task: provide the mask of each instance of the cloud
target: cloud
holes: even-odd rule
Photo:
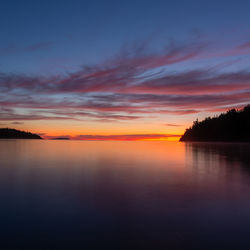
[[[84,68],[80,71],[63,76],[56,76],[48,79],[37,77],[10,75],[2,74],[0,77],[1,89],[4,91],[10,91],[14,88],[18,88],[23,91],[42,94],[71,93],[85,93],[102,91],[100,92],[116,92],[115,90],[121,91],[124,88],[128,88],[132,84],[137,84],[139,80],[144,79],[143,74],[150,70],[176,63],[186,61],[196,56],[201,49],[201,45],[178,46],[173,44],[160,52],[150,53],[146,51],[138,53],[138,49],[132,48],[113,59],[105,62],[99,65],[82,67]],[[31,49],[39,48],[41,46],[35,45]]]
[[[233,73],[219,73],[203,70],[193,71],[171,74],[166,75],[158,78],[149,80],[132,86],[125,89],[126,92],[135,93],[168,94],[183,94],[187,95],[190,94],[194,95],[207,94],[214,94],[223,92],[238,91],[250,88],[250,72],[245,71]]]
[[[173,43],[165,48],[155,52],[142,48],[134,47],[122,50],[117,56],[97,65],[91,66],[87,65],[77,72],[49,77],[10,74],[0,73],[0,120],[5,121],[45,120],[90,120],[104,122],[115,122],[134,121],[145,117],[152,119],[158,116],[167,115],[190,115],[213,110],[223,110],[229,107],[236,106],[249,102],[250,94],[250,70],[236,70],[232,72],[218,70],[219,66],[202,69],[193,69],[178,71],[171,71],[167,70],[170,65],[196,60],[203,57],[205,45],[200,43],[181,45]],[[22,51],[35,51],[51,46],[51,43],[41,43],[25,47]],[[248,41],[239,46],[240,53],[248,49]],[[20,50],[10,46],[6,51],[12,52]],[[232,54],[230,49],[228,55]]]
[[[122,115],[111,113],[102,113],[98,112],[98,113],[71,110],[67,112],[67,111],[58,110],[58,109],[54,110],[45,110],[27,113],[26,111],[26,114],[21,114],[17,112],[13,109],[7,109],[10,111],[6,112],[0,112],[0,120],[5,121],[11,121],[38,120],[70,120],[83,121],[87,119],[89,120],[90,118],[96,121],[100,121],[113,122],[121,120],[125,121],[126,120],[133,120],[142,118],[143,117],[132,115]],[[12,124],[23,124],[20,122],[12,122]],[[64,109],[64,107],[60,108],[60,109]],[[33,103],[33,108],[35,104]]]
[[[145,76],[144,78],[139,81],[135,78],[140,74],[132,76],[125,76],[125,73],[117,72],[108,77],[100,77],[83,76],[78,79],[75,75],[70,78],[60,79],[56,77],[55,79],[47,79],[40,77],[35,77],[12,75],[0,74],[0,89],[2,93],[14,94],[18,91],[20,93],[33,95],[37,94],[41,95],[74,94],[79,94],[81,97],[83,94],[100,93],[108,93],[125,94],[129,93],[146,94],[167,94],[178,95],[182,94],[186,95],[190,94],[194,95],[209,94],[214,94],[233,91],[241,91],[250,88],[250,71],[242,71],[231,73],[219,73],[208,70],[191,71],[175,73],[167,73],[162,76],[158,76],[151,79]]]
[[[103,121],[113,120],[122,121],[139,119],[145,117],[153,118],[157,115],[161,115],[165,114],[170,115],[184,115],[195,114],[203,111],[221,108],[248,102],[250,97],[250,90],[241,92],[234,92],[203,95],[183,95],[137,94],[116,94],[101,96],[96,95],[89,97],[92,100],[79,99],[76,101],[67,101],[67,99],[60,100],[49,99],[40,97],[39,100],[35,98],[6,100],[0,101],[0,106],[5,107],[5,110],[0,111],[0,120],[56,120],[71,119],[75,120],[90,119],[95,119]],[[22,114],[20,110],[26,110]]]
[[[11,122],[11,124],[18,125],[25,124],[22,122]]]
[[[142,118],[139,116],[125,115],[121,115],[110,113],[91,113],[79,111],[75,111],[77,112],[67,112],[69,113],[63,112],[54,112],[54,114],[62,115],[72,117],[86,117],[97,118],[104,119],[121,120],[132,120]],[[52,113],[51,111],[50,113]]]
[[[26,121],[33,120],[68,120],[75,119],[71,117],[49,116],[33,114],[28,114],[10,113],[6,114],[0,113],[0,121],[23,121],[28,120]],[[11,123],[14,124],[18,124],[16,123]],[[20,124],[22,123],[17,123]]]
[[[179,127],[183,125],[178,124],[174,124],[168,123],[163,125],[173,127]]]
[[[250,41],[248,41],[250,40],[246,41],[239,45],[234,48],[233,53],[238,54],[238,55],[242,53],[247,54],[245,53],[250,53]]]

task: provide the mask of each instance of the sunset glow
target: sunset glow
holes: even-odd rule
[[[0,7],[0,213],[0,236],[2,249],[48,250],[143,249],[153,250],[164,249],[177,250],[194,249],[209,250],[250,249],[250,156],[250,0],[22,0],[2,0]]]
[[[95,39],[94,44],[89,43],[82,34],[77,35],[67,35],[71,32],[65,27],[63,40],[50,34],[50,24],[44,37],[36,38],[31,35],[19,37],[13,46],[7,39],[0,44],[0,127],[8,127],[30,131],[38,134],[47,139],[62,137],[79,140],[177,140],[192,123],[195,119],[202,119],[207,116],[213,116],[232,108],[240,108],[249,103],[250,95],[250,74],[249,70],[250,54],[250,40],[242,23],[235,23],[235,28],[240,27],[237,32],[222,24],[216,32],[211,30],[211,24],[200,27],[195,31],[188,29],[185,37],[179,33],[178,29],[184,31],[185,27],[180,27],[176,24],[176,30],[158,32],[162,27],[158,17],[154,16],[152,20],[153,27],[147,29],[146,34],[139,34],[133,24],[128,30],[129,22],[117,31],[117,40],[110,38]],[[118,29],[117,23],[125,18],[121,15],[121,19],[114,21],[110,27]],[[23,20],[20,27],[25,30],[27,23]],[[66,24],[68,20],[65,16],[60,26]],[[190,20],[190,25],[197,25],[197,22]],[[92,35],[91,31],[86,31],[86,37]],[[41,28],[43,24],[38,21],[37,26]],[[218,8],[213,14],[221,13]],[[67,8],[63,4],[62,8],[65,12]],[[146,13],[151,8],[145,6]],[[132,17],[136,24],[139,20],[133,18],[133,12]],[[150,33],[159,32],[152,37]],[[133,10],[140,7],[135,4]],[[80,30],[79,24],[75,23],[76,27]],[[103,50],[97,50],[102,44]],[[122,12],[118,6],[117,13]],[[26,58],[34,58],[26,62]],[[95,20],[90,25],[95,26]],[[12,63],[6,63],[10,58]],[[81,15],[82,20],[87,21]]]

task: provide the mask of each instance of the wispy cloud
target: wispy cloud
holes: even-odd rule
[[[16,125],[21,125],[25,123],[23,122],[11,122],[11,124]]]
[[[177,124],[168,123],[163,125],[166,125],[164,126],[175,127],[179,127],[183,125]]]
[[[205,111],[218,110],[225,110],[229,107],[236,106],[249,102],[250,94],[250,70],[221,71],[216,66],[204,69],[192,69],[180,71],[171,71],[167,70],[170,65],[196,60],[203,57],[205,45],[200,43],[194,43],[187,45],[172,44],[163,49],[156,52],[149,52],[144,48],[140,49],[136,48],[123,49],[116,57],[94,66],[86,66],[76,72],[52,77],[48,77],[8,74],[0,73],[0,121],[48,120],[62,120],[66,119],[81,120],[89,119],[102,122],[125,121],[132,121],[146,117],[153,119],[157,116],[164,115],[190,115]],[[249,50],[248,42],[236,46],[227,53],[229,57],[238,53],[241,55]],[[25,47],[24,50],[31,51],[42,49],[50,46],[51,44],[42,43]],[[9,52],[17,50],[10,47]]]

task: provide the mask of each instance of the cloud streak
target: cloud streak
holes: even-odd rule
[[[215,67],[204,69],[192,69],[180,71],[169,71],[168,66],[187,62],[191,62],[203,57],[205,45],[200,43],[186,45],[172,44],[157,52],[149,52],[144,49],[135,48],[122,50],[119,55],[98,65],[92,66],[86,66],[77,72],[63,75],[50,77],[19,75],[0,73],[0,121],[11,121],[15,122],[27,120],[72,120],[79,121],[88,119],[101,122],[126,121],[133,121],[145,118],[153,119],[158,116],[167,115],[190,115],[205,111],[218,110],[223,111],[232,106],[239,106],[250,101],[250,73],[248,69],[231,72],[221,71]],[[241,54],[249,50],[249,41],[235,48],[233,54],[230,50],[227,55]],[[50,47],[50,43],[42,43],[25,47],[22,51],[34,51]],[[11,47],[1,51],[11,53],[19,50]]]
[[[48,136],[44,135],[43,137],[47,139],[63,138],[66,137],[72,140],[76,140],[95,141],[131,141],[150,140],[155,140],[173,138],[178,138],[182,135],[168,134],[132,134],[112,135],[91,135],[85,134],[87,135],[68,136],[70,135],[64,136]]]
[[[183,125],[177,124],[168,123],[163,125],[166,125],[164,126],[175,127],[179,127]]]

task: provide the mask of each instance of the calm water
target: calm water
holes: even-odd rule
[[[250,249],[250,144],[226,144],[159,142],[101,142],[63,141],[0,140],[0,237],[2,249],[57,249],[135,249],[188,249]]]

